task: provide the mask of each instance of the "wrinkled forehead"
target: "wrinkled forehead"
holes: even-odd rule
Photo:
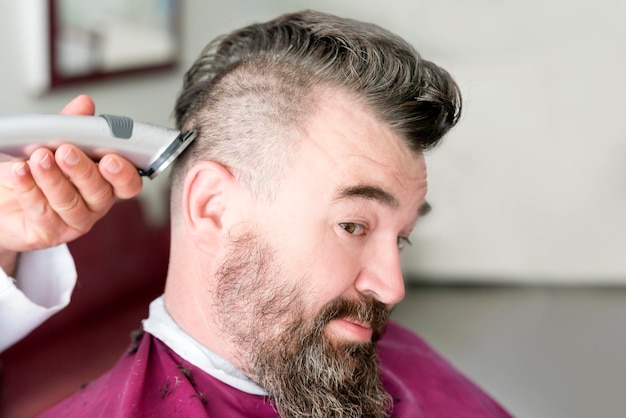
[[[334,160],[343,159],[347,161],[361,161],[363,169],[371,163],[392,171],[396,170],[396,175],[402,177],[416,178],[426,173],[423,153],[410,148],[406,140],[394,131],[388,124],[380,118],[358,97],[341,89],[319,88],[315,93],[310,112],[303,124],[303,134],[306,140],[319,149],[319,152]]]
[[[303,140],[299,148],[300,163],[309,165],[311,169],[310,176],[317,176],[321,179],[330,177],[339,187],[362,184],[378,187],[396,195],[407,197],[411,204],[423,204],[423,197],[411,198],[413,193],[421,194],[426,187],[426,168],[423,154],[410,149],[404,140],[382,121],[360,101],[340,90],[325,90],[317,97],[313,108],[303,127]]]

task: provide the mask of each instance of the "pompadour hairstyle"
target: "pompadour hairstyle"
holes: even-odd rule
[[[175,107],[176,122],[180,129],[196,129],[198,138],[175,165],[172,186],[181,185],[189,163],[201,159],[217,161],[229,168],[255,191],[261,191],[268,186],[284,166],[284,156],[294,145],[299,125],[314,109],[315,99],[313,92],[317,87],[342,89],[366,105],[380,120],[385,122],[415,152],[431,149],[457,122],[461,114],[462,102],[459,88],[448,72],[420,56],[412,46],[398,36],[376,25],[313,11],[306,11],[283,15],[265,23],[253,24],[216,39],[207,46],[185,76],[183,86]]]

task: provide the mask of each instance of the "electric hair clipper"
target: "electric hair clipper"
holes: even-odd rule
[[[45,147],[53,150],[63,143],[71,143],[77,146],[96,162],[107,153],[118,153],[135,165],[142,176],[154,178],[164,170],[175,158],[179,156],[195,137],[195,131],[181,132],[159,126],[136,122],[128,117],[104,114],[99,116],[87,116],[49,114],[0,116],[0,153],[18,157],[27,158],[36,148]]]

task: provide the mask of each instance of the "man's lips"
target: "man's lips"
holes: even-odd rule
[[[327,323],[326,328],[327,335],[332,339],[339,340],[361,342],[371,342],[373,334],[373,328],[369,325],[355,321],[348,318],[336,318]]]

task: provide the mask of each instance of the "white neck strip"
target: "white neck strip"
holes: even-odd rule
[[[171,349],[181,357],[195,366],[224,383],[246,393],[263,396],[267,395],[266,391],[234,366],[204,346],[180,328],[166,310],[162,296],[153,301],[150,305],[148,318],[143,321],[143,329],[166,344]]]

